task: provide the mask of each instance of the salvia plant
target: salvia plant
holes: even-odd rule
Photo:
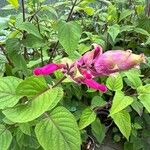
[[[149,150],[150,144],[150,78],[150,27],[150,2],[147,0],[76,0],[9,0],[5,1],[1,1],[0,16],[0,150],[94,150],[107,149],[130,150]]]

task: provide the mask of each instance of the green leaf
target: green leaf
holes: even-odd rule
[[[10,145],[12,140],[12,136],[10,131],[6,129],[4,125],[0,124],[0,149],[3,150],[7,150],[8,149]]]
[[[60,106],[60,107],[55,108],[50,114],[48,114],[46,119],[42,120],[41,122],[36,125],[35,130],[36,135],[39,142],[44,149],[45,150],[68,150],[80,150],[80,133],[75,119],[73,115],[65,108]]]
[[[135,11],[127,9],[125,10],[123,10],[120,15],[119,22],[129,16]]]
[[[106,83],[107,86],[110,90],[115,91],[121,90],[123,87],[123,83],[122,78],[120,74],[116,74],[118,75],[110,76],[108,77]]]
[[[17,53],[13,55],[12,54],[11,59],[16,68],[16,70],[19,69],[17,70],[21,70],[25,72],[27,71],[27,64],[25,58],[22,56],[24,55],[18,54]]]
[[[131,32],[129,31],[133,31],[135,27],[130,25],[123,25],[120,29],[120,33],[126,31]]]
[[[106,100],[105,102],[104,99],[102,97],[98,96],[94,96],[92,99],[91,103],[91,107],[92,109],[96,107],[100,107],[105,105],[106,104]]]
[[[80,40],[81,33],[81,29],[80,24],[79,26],[76,22],[72,22],[72,21],[70,22],[61,22],[58,26],[58,37],[60,42],[64,48],[66,53],[69,55],[73,55],[72,53],[77,49],[79,40]]]
[[[139,71],[138,73],[137,69],[132,69],[126,72],[125,73],[125,74],[130,82],[131,82],[131,87],[135,89],[142,85],[142,82],[139,76],[140,76]]]
[[[3,113],[8,119],[14,122],[22,123],[27,122],[28,122],[37,118],[41,115],[46,111],[51,109],[55,107],[56,105],[61,99],[63,95],[63,92],[61,88],[55,88],[53,89],[49,89],[44,92],[41,93],[37,96],[32,99],[32,101],[28,101],[27,103],[23,104],[21,104],[13,108],[4,110]]]
[[[28,33],[32,34],[37,37],[41,39],[42,39],[42,37],[39,32],[37,27],[33,24],[29,22],[22,22],[22,23],[17,25],[17,29],[18,28],[21,30],[27,31]]]
[[[139,96],[137,97],[141,100],[140,101],[150,114],[150,84],[146,84],[148,85],[138,87],[137,91],[138,91]]]
[[[99,119],[98,117],[91,125],[92,131],[92,133],[99,143],[101,144],[104,139],[105,135],[105,126],[101,124],[100,120]]]
[[[147,36],[150,36],[150,34],[145,30],[141,28],[136,28],[135,27],[134,32]]]
[[[133,98],[129,96],[125,96],[123,92],[119,91],[118,90],[115,94],[115,97],[114,95],[112,106],[110,110],[110,116],[111,116],[117,113],[122,110],[128,106],[133,102]]]
[[[9,16],[7,17],[0,17],[0,32],[2,29],[6,29],[8,26]]]
[[[150,45],[150,36],[149,36],[145,44],[148,45]]]
[[[11,5],[17,9],[18,9],[19,5],[19,4],[18,0],[7,0]]]
[[[80,130],[83,129],[89,125],[96,119],[96,115],[94,111],[89,108],[87,108],[84,110],[83,111],[80,118],[79,125]]]
[[[12,107],[17,104],[17,103],[22,96],[21,96],[15,93],[17,92],[15,91],[17,87],[22,80],[18,78],[14,77],[2,77],[4,78],[0,78],[0,109],[3,109],[8,107]]]
[[[111,116],[113,119],[113,120],[118,127],[121,132],[127,139],[128,141],[129,139],[129,137],[131,133],[131,118],[129,113],[125,111],[123,111],[123,110],[119,112],[114,114]]]
[[[10,57],[14,55],[20,51],[21,44],[19,39],[17,38],[11,38],[7,40],[6,41],[6,48],[8,53]]]
[[[111,37],[113,41],[114,43],[116,38],[120,32],[120,26],[117,24],[112,25],[114,26],[108,26],[108,32]]]
[[[39,48],[43,46],[45,44],[44,41],[37,37],[31,34],[27,34],[26,38],[22,40],[22,42],[24,45],[25,46],[31,48]]]
[[[34,76],[30,77],[27,78],[19,84],[16,90],[16,93],[19,95],[25,96],[32,97],[36,96],[43,92],[47,89],[48,89],[48,87],[45,80],[43,76],[38,76],[40,77]]]
[[[143,106],[141,102],[140,104],[139,100],[138,102],[136,98],[134,98],[134,101],[131,105],[134,110],[140,115],[138,116],[142,116],[143,110]]]
[[[92,16],[93,15],[95,11],[93,7],[84,7],[83,9],[87,15]]]
[[[19,124],[19,127],[22,132],[27,135],[31,136],[30,124],[28,123],[22,123],[24,124]]]

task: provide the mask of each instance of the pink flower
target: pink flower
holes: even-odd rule
[[[44,67],[35,68],[33,72],[35,76],[36,74],[37,76],[40,75],[46,75],[50,74],[59,69],[63,68],[65,66],[62,64],[56,64],[52,63],[52,64],[45,65]]]
[[[145,58],[144,54],[137,55],[132,53],[130,50],[125,51],[121,50],[112,50],[104,53],[98,57],[94,64],[94,67],[90,69],[93,70],[96,72],[96,76],[107,76],[113,73],[121,71],[128,70],[134,67],[135,67],[141,63],[145,63]]]
[[[97,76],[108,76],[113,73],[121,71],[128,70],[139,65],[143,62],[145,63],[145,58],[144,54],[137,55],[132,53],[131,50],[124,51],[122,50],[111,50],[104,53],[102,53],[102,47],[96,44],[93,44],[94,48],[93,50],[87,52],[80,58],[72,64],[69,66],[69,64],[63,65],[65,64],[49,64],[43,67],[39,68],[35,68],[33,72],[34,72],[35,75],[46,75],[50,74],[59,69],[62,69],[62,71],[65,75],[69,75],[75,82],[84,84],[91,88],[105,92],[107,91],[107,87],[105,85],[97,83],[97,82],[92,79],[93,78]]]
[[[107,87],[105,85],[101,84],[100,84],[94,80],[93,79],[89,79],[85,78],[80,81],[82,82],[80,83],[85,84],[89,87],[93,89],[100,90],[102,92],[106,92],[107,91]]]

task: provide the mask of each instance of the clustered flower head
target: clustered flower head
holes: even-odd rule
[[[59,69],[67,76],[70,76],[73,81],[78,82],[76,83],[84,84],[93,89],[100,90],[101,92],[105,92],[107,91],[107,87],[105,85],[101,84],[92,79],[95,77],[108,76],[114,73],[131,69],[131,68],[139,66],[141,62],[145,63],[145,58],[144,54],[136,55],[138,54],[133,54],[131,50],[125,50],[127,51],[121,50],[110,50],[103,53],[102,52],[102,47],[96,44],[93,44],[94,49],[92,50],[87,52],[72,64],[65,63],[57,64],[53,63],[46,65],[43,67],[35,68],[33,72],[34,72],[34,75],[46,75],[50,74]]]

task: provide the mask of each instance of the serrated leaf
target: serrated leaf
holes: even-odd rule
[[[31,34],[32,34],[37,37],[41,39],[42,39],[42,37],[39,32],[37,27],[33,24],[29,22],[23,22],[19,24],[18,23],[17,28],[20,28],[18,29],[26,31]]]
[[[111,90],[113,91],[117,91],[122,89],[123,87],[123,83],[122,78],[120,74],[112,76],[109,76],[106,82],[107,87]]]
[[[79,125],[80,130],[83,129],[89,125],[96,119],[96,115],[94,111],[89,108],[87,108],[84,110],[83,111],[80,118]]]
[[[138,87],[137,91],[138,91],[139,96],[137,97],[141,100],[140,101],[150,114],[150,84],[146,84],[148,85]]]
[[[18,0],[7,0],[11,5],[17,9],[18,9],[19,5],[19,4]]]
[[[139,76],[141,75],[134,69],[133,69],[131,70],[130,70],[126,72],[125,73],[125,74],[130,82],[131,82],[131,87],[135,89],[142,85],[142,82]]]
[[[129,137],[131,133],[131,118],[129,113],[125,111],[123,111],[123,110],[119,112],[114,114],[111,116],[113,119],[113,120],[118,127],[121,132],[127,139],[128,141],[129,139]]]
[[[80,133],[75,119],[73,115],[65,108],[60,106],[60,107],[55,108],[50,114],[48,114],[47,118],[43,120],[39,123],[36,125],[35,130],[36,135],[39,142],[44,149],[45,150],[79,150],[80,148]]]
[[[66,53],[69,55],[73,55],[72,53],[77,49],[79,40],[80,40],[81,33],[81,29],[80,24],[79,26],[76,22],[72,22],[72,21],[70,22],[61,22],[58,27],[58,38],[60,42],[64,48]]]
[[[3,109],[8,107],[12,107],[17,104],[17,103],[22,96],[18,95],[15,90],[16,90],[17,87],[22,80],[18,78],[14,77],[2,77],[4,78],[0,78],[0,109]]]
[[[111,37],[113,41],[114,43],[116,38],[120,32],[120,26],[117,24],[112,25],[114,26],[109,26],[108,28],[108,32]]]
[[[27,122],[28,122],[37,118],[41,115],[46,111],[51,109],[55,107],[56,105],[61,99],[63,95],[63,92],[61,88],[56,88],[52,89],[49,89],[44,92],[40,93],[39,95],[32,99],[32,101],[28,102],[29,103],[19,105],[13,108],[4,110],[3,113],[8,119],[14,122],[22,123]]]
[[[102,124],[101,123],[98,117],[91,125],[92,131],[92,133],[100,144],[101,144],[104,139],[105,135],[105,126]]]
[[[119,18],[119,22],[129,16],[135,11],[127,9],[125,11],[124,9],[121,13]]]
[[[47,89],[48,89],[48,87],[45,80],[43,76],[38,76],[40,77],[34,76],[30,77],[27,78],[19,84],[16,90],[16,93],[19,95],[31,97],[37,96],[38,95]]]
[[[114,95],[112,106],[110,110],[110,116],[111,116],[119,112],[124,109],[128,106],[133,102],[133,98],[129,96],[125,96],[123,92],[119,91],[118,90],[115,94],[115,97]]]
[[[10,145],[12,140],[12,136],[10,131],[6,129],[4,125],[0,124],[0,149],[3,150],[7,150],[8,149]]]

